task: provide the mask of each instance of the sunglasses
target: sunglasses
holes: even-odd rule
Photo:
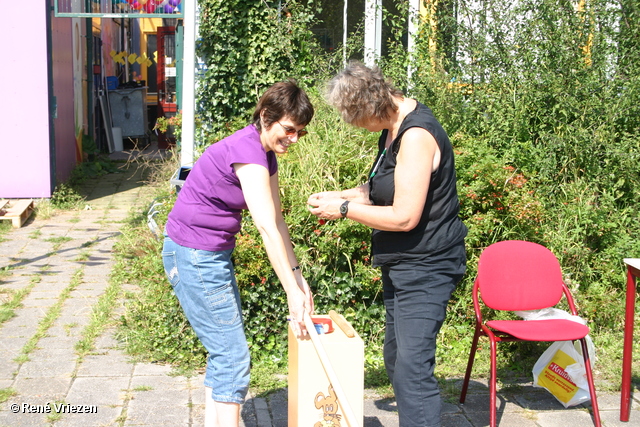
[[[277,122],[283,129],[286,135],[290,137],[296,134],[297,134],[299,138],[303,137],[304,136],[309,132],[305,130],[304,129],[299,131],[296,130],[296,129],[282,124],[278,121]]]

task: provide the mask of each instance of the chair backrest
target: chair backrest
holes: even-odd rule
[[[539,244],[524,241],[512,240],[499,242],[488,246],[481,254],[478,264],[478,274],[476,279],[480,292],[481,299],[488,307],[498,310],[516,311],[521,310],[535,310],[555,306],[563,295],[562,274],[558,260],[550,250]]]

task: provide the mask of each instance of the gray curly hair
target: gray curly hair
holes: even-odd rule
[[[397,111],[397,107],[393,100],[394,97],[404,97],[403,92],[395,88],[390,80],[386,80],[377,66],[370,68],[357,61],[351,61],[346,68],[328,82],[326,88],[326,96],[327,102],[338,110],[345,122],[358,126],[371,119],[384,120],[389,119],[391,111]]]

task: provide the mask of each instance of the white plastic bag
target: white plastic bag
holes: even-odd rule
[[[559,341],[551,344],[534,365],[533,372],[534,379],[533,383],[534,387],[545,388],[566,408],[580,404],[590,399],[590,395],[586,375],[586,371],[579,341],[576,341],[576,346],[570,341]]]
[[[582,318],[578,316],[573,315],[565,311],[555,308],[551,307],[538,310],[524,311],[515,311],[515,314],[521,317],[525,320],[532,320],[555,319],[563,319],[570,320],[586,325],[586,321]]]
[[[560,341],[553,343],[540,357],[533,368],[534,386],[547,389],[565,408],[577,405],[591,399],[588,386],[580,341]],[[515,311],[516,314],[525,320],[564,319],[574,321],[586,325],[586,321],[580,317],[555,308],[546,308],[541,310],[527,311]],[[585,338],[592,367],[596,360],[595,347],[588,334]]]

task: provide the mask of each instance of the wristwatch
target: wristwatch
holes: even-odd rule
[[[343,218],[346,217],[346,216],[348,212],[348,205],[350,201],[348,200],[347,200],[340,206],[339,211]]]

